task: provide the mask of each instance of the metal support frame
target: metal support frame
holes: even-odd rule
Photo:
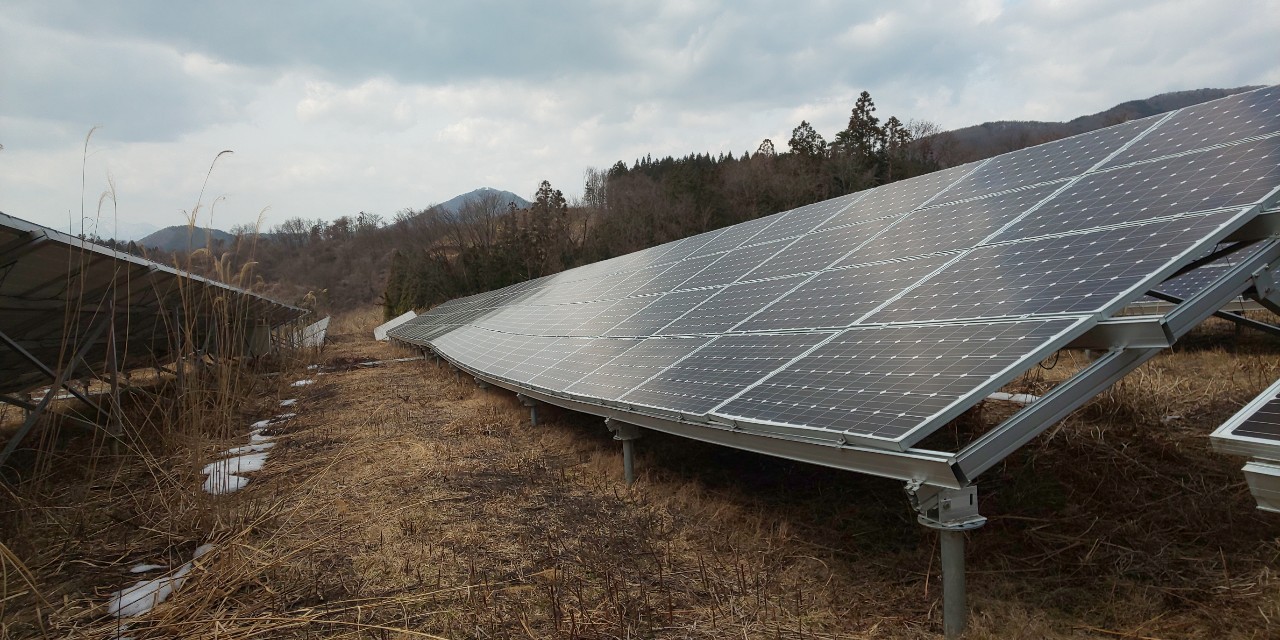
[[[614,440],[622,441],[625,484],[629,487],[634,483],[635,476],[634,471],[634,441],[641,437],[640,426],[630,423],[624,422],[611,418],[606,418],[605,423],[607,428],[614,433]]]
[[[97,405],[78,392],[74,391],[67,383],[74,371],[76,363],[82,360],[110,323],[111,318],[106,318],[91,331],[78,350],[65,367],[54,376],[54,384],[28,416],[21,427],[17,430],[0,453],[0,466],[2,466],[25,438],[52,401],[57,389],[64,388],[73,395],[100,410]],[[47,367],[13,344],[8,337],[0,333],[6,343],[10,343],[11,347],[17,348],[24,357],[31,358],[32,363],[49,372]]]
[[[1213,316],[1230,321],[1239,326],[1250,328],[1280,337],[1280,328],[1263,322],[1256,321],[1241,315],[1223,310],[1214,311]],[[1151,296],[1175,304],[1182,304],[1185,299],[1156,290],[1147,292]]]

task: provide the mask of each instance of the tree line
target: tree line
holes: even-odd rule
[[[637,159],[630,165],[620,161],[607,170],[589,169],[585,172],[582,200],[571,205],[547,181],[542,182],[531,207],[524,209],[482,199],[468,203],[455,216],[429,209],[397,218],[393,225],[412,243],[398,242],[391,255],[383,298],[387,318],[411,309],[429,307],[452,298],[490,290],[816,202],[938,170],[944,166],[946,149],[935,124],[889,117],[881,121],[870,93],[863,92],[855,103],[846,126],[828,142],[805,120],[794,128],[784,151],[767,138],[752,152]]]

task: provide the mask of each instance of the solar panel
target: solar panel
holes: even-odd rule
[[[1213,149],[1098,173],[1085,177],[1013,227],[1005,235],[1009,238],[1023,238],[1110,225],[1139,222],[1174,214],[1197,212],[1253,204],[1275,189],[1280,182],[1280,136]]]
[[[888,216],[893,216],[908,212],[930,202],[955,182],[975,169],[979,163],[972,163],[884,185],[869,191],[859,200],[819,226],[819,230],[849,224],[854,224]]]
[[[887,262],[829,271],[817,275],[767,308],[733,328],[738,331],[770,331],[794,329],[842,328],[848,326],[954,258],[952,255],[934,255],[911,260]]]
[[[779,216],[775,215],[748,221],[724,228],[717,236],[690,255],[695,257],[708,255],[734,249],[744,244],[748,244],[753,237],[777,220]]]
[[[1248,138],[1280,133],[1280,86],[1272,86],[1188,107],[1173,114],[1152,131],[1109,162],[1110,167]]]
[[[18,393],[56,382],[48,372],[73,367],[79,376],[106,372],[110,342],[114,347],[116,364],[121,368],[154,364],[174,357],[174,314],[178,313],[188,342],[231,356],[257,355],[255,333],[260,328],[267,331],[303,316],[306,310],[276,302],[252,292],[197,276],[0,213],[0,334],[9,339],[0,344],[0,394]],[[67,363],[80,347],[85,349],[79,362]]]
[[[756,281],[731,285],[717,291],[715,295],[662,329],[658,335],[704,334],[711,335],[726,332],[743,320],[752,315],[800,284],[806,278],[793,276],[784,279]]]
[[[683,282],[703,270],[721,257],[717,254],[690,258],[677,262],[630,293],[630,295],[641,295],[671,291],[676,289]]]
[[[694,415],[702,415],[827,338],[831,334],[809,333],[773,335],[736,335],[722,336],[667,368],[621,397],[621,402]]]
[[[566,390],[569,394],[593,397],[603,400],[615,400],[709,341],[711,338],[649,338],[625,351],[623,355],[615,358],[591,372]]]
[[[1270,460],[1280,460],[1280,380],[1277,381],[1244,406],[1212,434],[1211,438],[1214,445],[1220,452],[1247,455]]]
[[[656,334],[659,330],[711,296],[715,292],[706,290],[693,290],[669,293],[655,298],[650,298],[651,302],[606,332],[605,335],[611,337],[647,337]]]
[[[742,247],[721,255],[718,259],[693,276],[678,285],[680,289],[718,286],[734,282],[786,247],[786,242],[773,242],[766,244],[760,244]]]
[[[1000,192],[1022,186],[1062,181],[1084,173],[1158,121],[1157,116],[1077,135],[997,156],[984,164],[972,174],[964,178],[946,192],[944,199],[949,201]]]
[[[956,415],[962,399],[997,388],[1017,374],[1017,365],[1051,353],[1082,320],[1074,319],[1032,320],[1007,323],[854,328],[844,332],[714,411],[715,415],[737,420],[834,431],[857,437],[909,445]]]
[[[785,212],[780,218],[752,239],[753,242],[766,242],[794,237],[809,232],[864,196],[866,192],[858,192],[804,206]]]
[[[747,275],[747,279],[763,279],[818,271],[831,266],[857,247],[888,227],[895,220],[889,217],[851,225],[827,229],[803,236],[789,244],[786,248],[766,261]]]
[[[917,210],[898,220],[874,241],[862,247],[840,262],[837,266],[863,263],[971,248],[1054,192],[1059,185],[1047,185],[1008,192],[998,195]]]
[[[1210,235],[1238,216],[1236,212],[1220,212],[1115,229],[977,247],[870,318],[871,322],[910,322],[1038,314],[1101,312],[1140,284],[1151,281],[1153,273],[1171,272],[1171,266]]]
[[[1267,402],[1257,407],[1232,433],[1238,436],[1249,437],[1276,441],[1280,443],[1280,391],[1272,391]]]
[[[640,343],[636,340],[601,338],[595,338],[588,340],[580,340],[564,339],[561,343],[569,353],[552,368],[548,368],[530,380],[530,385],[559,393],[563,392],[578,381]]]

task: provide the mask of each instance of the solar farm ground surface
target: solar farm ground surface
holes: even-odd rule
[[[298,417],[277,427],[272,461],[243,491],[217,499],[200,492],[199,466],[225,442],[176,442],[145,464],[98,458],[96,476],[85,476],[87,443],[70,438],[61,465],[38,495],[16,496],[28,509],[23,523],[10,507],[0,507],[4,543],[26,561],[50,603],[46,625],[54,637],[108,638],[118,631],[101,613],[106,593],[137,580],[127,569],[139,561],[185,561],[197,544],[215,540],[219,548],[170,601],[131,623],[136,637],[333,637],[360,632],[372,637],[523,638],[929,638],[940,631],[940,588],[935,535],[916,523],[898,483],[647,433],[637,444],[639,481],[630,491],[622,484],[619,449],[598,419],[546,408],[536,429],[510,392],[478,387],[424,361],[354,369],[346,363],[406,355],[366,337],[370,328],[335,318],[333,343],[318,359],[330,369],[301,391],[284,375],[243,408],[245,425],[275,413],[280,399],[295,398]],[[983,511],[992,521],[968,538],[972,638],[1254,638],[1280,635],[1280,524],[1257,511],[1238,473],[1239,459],[1211,454],[1206,434],[1280,374],[1280,343],[1212,321],[984,476]],[[10,571],[1,614],[3,637],[38,637],[29,600]],[[1038,368],[1006,389],[1039,394],[1079,364],[1066,351],[1051,369]],[[945,439],[1008,414],[1014,407],[987,401],[932,437]]]

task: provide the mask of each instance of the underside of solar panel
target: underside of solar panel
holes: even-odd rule
[[[693,437],[716,432],[720,442],[739,443],[741,434],[759,437],[748,447],[768,453],[801,443],[837,447],[856,455],[878,451],[904,453],[922,468],[955,460],[912,447],[1061,348],[1099,342],[1109,350],[1092,378],[1038,408],[1037,420],[1058,419],[1099,381],[1140,361],[1133,348],[1153,348],[1180,335],[1190,311],[1142,323],[1115,318],[1118,313],[1167,281],[1186,283],[1187,309],[1218,305],[1256,288],[1251,271],[1280,257],[1275,220],[1280,181],[1280,87],[1271,87],[1115,126],[791,210],[498,290],[445,303],[390,331],[391,338],[430,349],[476,377],[574,408],[592,407],[619,420],[672,426]],[[1027,430],[1011,437],[1001,431],[982,444],[997,452],[1017,445]],[[867,462],[862,470],[892,476],[913,475]]]

